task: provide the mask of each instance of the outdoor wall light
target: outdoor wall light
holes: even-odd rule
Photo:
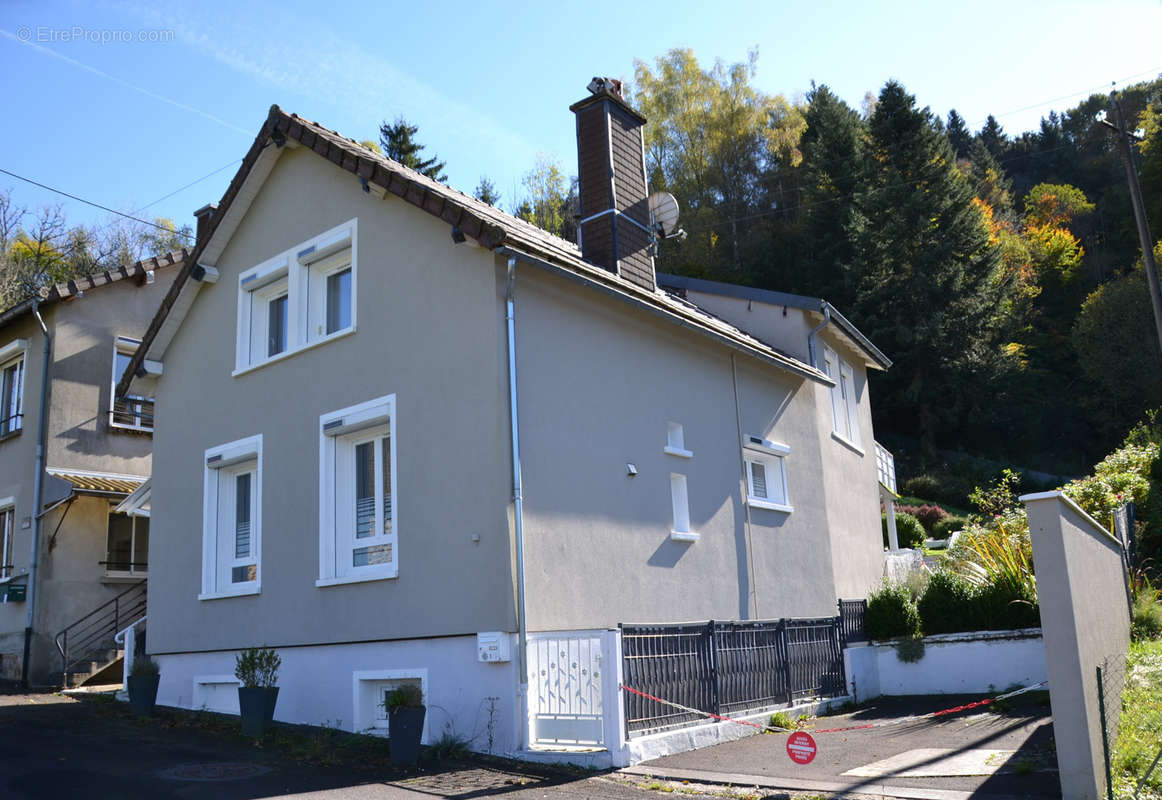
[[[627,477],[633,477],[638,474],[638,470],[635,464],[631,463],[626,463]]]
[[[451,228],[451,236],[452,240],[455,244],[459,244],[465,242],[466,238],[463,232],[457,225]]]

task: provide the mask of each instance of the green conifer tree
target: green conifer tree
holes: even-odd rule
[[[446,164],[436,156],[426,159],[422,158],[420,154],[424,147],[413,139],[418,131],[418,126],[409,124],[401,115],[391,125],[386,121],[382,122],[379,130],[381,147],[386,156],[437,181],[446,182],[447,178],[443,171]]]

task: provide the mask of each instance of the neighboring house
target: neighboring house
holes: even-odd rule
[[[524,721],[564,669],[595,692],[590,717],[619,706],[611,652],[584,648],[558,659],[554,636],[615,628],[618,623],[834,615],[837,596],[863,597],[882,575],[880,523],[866,369],[888,361],[821,301],[760,297],[707,310],[661,289],[655,281],[639,116],[615,92],[601,87],[577,104],[582,246],[566,242],[274,106],[216,211],[201,214],[197,242],[117,390],[155,396],[167,412],[158,419],[150,498],[154,523],[148,649],[161,665],[160,703],[236,711],[234,656],[240,649],[266,643],[283,655],[277,718],[363,730],[384,726],[383,691],[403,680],[420,683],[429,707],[428,738],[450,729],[504,753],[567,735],[569,716],[538,715],[535,732]],[[714,285],[686,288],[714,307]],[[814,316],[830,314],[833,323],[813,332]]]
[[[148,561],[149,519],[117,513],[114,507],[150,475],[153,402],[138,396],[115,401],[113,390],[183,261],[184,250],[48,288],[32,299],[0,312],[0,368],[3,374],[0,431],[0,543],[0,678],[42,684],[57,680],[65,665],[53,638],[71,624],[122,594],[115,614],[100,613],[72,633],[70,671],[86,673],[117,656],[110,635],[100,626],[120,623],[131,610],[142,611]],[[47,392],[40,515],[35,507],[42,392]],[[44,386],[45,329],[51,341],[48,386]],[[24,662],[26,630],[30,628],[28,669]],[[31,563],[33,536],[38,541],[36,569]]]

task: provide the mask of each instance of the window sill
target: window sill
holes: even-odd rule
[[[4,585],[12,581],[28,577],[28,570],[23,571],[15,574],[0,578],[0,585]]]
[[[671,530],[670,534],[670,538],[672,541],[685,542],[696,542],[700,540],[700,534],[695,532],[687,531],[675,531]]]
[[[0,442],[17,437],[22,433],[22,429],[20,428],[1,434],[0,435]]]
[[[346,576],[334,578],[320,578],[315,581],[316,588],[324,588],[332,586],[371,582],[385,580],[396,579],[398,576],[398,570],[392,570],[373,574],[350,576]]]
[[[133,426],[110,422],[110,428],[112,432],[133,433],[152,435],[153,431],[153,427]]]
[[[261,589],[260,584],[249,588],[226,592],[209,594],[203,593],[198,595],[198,599],[204,601],[246,596],[257,595],[261,593]]]
[[[116,574],[107,574],[101,577],[100,582],[107,585],[124,584],[135,584],[148,579],[147,573],[142,573],[138,575]]]
[[[754,498],[748,498],[746,502],[749,507],[788,513],[793,513],[793,506],[775,503],[770,501]]]
[[[665,454],[677,457],[689,459],[693,457],[692,451],[666,445],[662,450]]]
[[[257,363],[236,369],[231,372],[232,377],[238,377],[286,359],[303,352],[356,333],[356,325],[309,342],[294,349],[290,349]]]
[[[865,455],[864,449],[857,444],[840,435],[839,433],[833,431],[831,435],[833,439],[851,450],[861,456]]]

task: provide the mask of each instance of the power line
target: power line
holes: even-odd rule
[[[5,169],[0,168],[0,172],[14,178],[85,204],[125,218],[172,234],[176,232],[170,228],[118,211],[112,208],[47,185]],[[189,234],[184,237],[190,240]],[[178,230],[177,235],[183,235]]]

